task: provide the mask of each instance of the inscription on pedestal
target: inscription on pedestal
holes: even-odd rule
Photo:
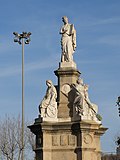
[[[68,135],[61,135],[60,138],[60,144],[61,146],[65,146],[68,145]]]
[[[73,135],[69,135],[69,143],[68,141],[69,145],[75,145],[75,136]]]
[[[53,137],[52,135],[52,145],[54,146],[58,146],[60,144],[59,139],[60,139],[58,135],[54,135]]]
[[[74,146],[75,144],[75,136],[73,135],[64,135],[58,136],[60,135],[55,135],[53,136],[52,137],[52,144],[53,146],[57,146],[62,145],[60,146],[65,146],[69,145],[70,146]]]

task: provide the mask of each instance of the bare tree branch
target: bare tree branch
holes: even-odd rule
[[[0,151],[4,160],[21,160],[21,154],[23,149],[25,149],[25,158],[26,160],[30,159],[34,159],[29,154],[32,149],[34,149],[34,136],[29,130],[27,127],[27,123],[25,123],[24,138],[25,139],[24,144],[24,148],[22,148],[22,140],[21,142],[22,136],[22,127],[20,117],[16,118],[11,118],[6,116],[4,120],[0,120]]]

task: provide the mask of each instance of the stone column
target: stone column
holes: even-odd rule
[[[70,92],[71,88],[71,84],[76,84],[76,82],[78,79],[80,75],[80,73],[76,68],[76,66],[75,66],[70,63],[66,62],[62,62],[60,65],[60,68],[58,70],[54,71],[56,76],[58,77],[58,118],[64,118],[64,120],[67,119],[71,118],[73,113],[72,105],[74,97],[73,97],[74,95]]]

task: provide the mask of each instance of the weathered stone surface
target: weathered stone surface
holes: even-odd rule
[[[57,160],[64,160],[66,157],[66,160],[72,159],[75,160],[81,159],[84,160],[88,160],[86,159],[92,160],[94,156],[94,160],[100,160],[101,149],[100,144],[100,136],[107,130],[102,125],[91,121],[92,122],[86,121],[81,121],[79,122],[66,122],[48,123],[44,122],[40,123],[35,123],[34,125],[30,126],[29,127],[34,134],[36,135],[37,139],[37,143],[35,151],[36,153],[36,160],[40,160],[40,155],[42,155],[42,160]]]
[[[98,108],[95,104],[90,101],[88,94],[88,85],[82,84],[77,83],[79,79],[81,73],[77,70],[77,66],[73,60],[73,53],[76,47],[76,43],[71,42],[71,39],[77,37],[70,37],[75,35],[75,30],[73,25],[69,24],[66,17],[64,17],[64,25],[61,30],[62,38],[61,43],[62,41],[62,52],[61,61],[59,64],[59,68],[54,72],[58,79],[58,83],[55,87],[50,80],[48,84],[47,82],[48,88],[46,94],[43,100],[40,104],[40,115],[35,120],[34,124],[29,127],[36,136],[36,145],[35,150],[36,156],[36,160],[101,160],[101,153],[100,138],[102,134],[104,134],[107,128],[103,127],[101,121],[97,117]],[[65,37],[69,38],[68,41],[69,43],[64,46],[67,42]],[[78,99],[80,103],[76,103]],[[66,53],[66,48],[68,49]]]
[[[80,73],[77,69],[73,68],[59,68],[59,69],[55,71],[55,74],[58,78],[58,118],[63,118],[67,120],[69,118],[70,120],[73,116],[73,110],[72,108],[73,104],[73,100],[74,96],[72,92],[71,91],[71,85],[75,83],[76,83],[76,81],[80,75]]]

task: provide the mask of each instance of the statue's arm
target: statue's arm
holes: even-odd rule
[[[56,89],[54,87],[51,92],[50,103],[49,101],[50,104],[56,100],[56,94],[57,96]]]
[[[63,26],[60,30],[60,34],[63,34],[67,32],[67,27],[66,30]]]

